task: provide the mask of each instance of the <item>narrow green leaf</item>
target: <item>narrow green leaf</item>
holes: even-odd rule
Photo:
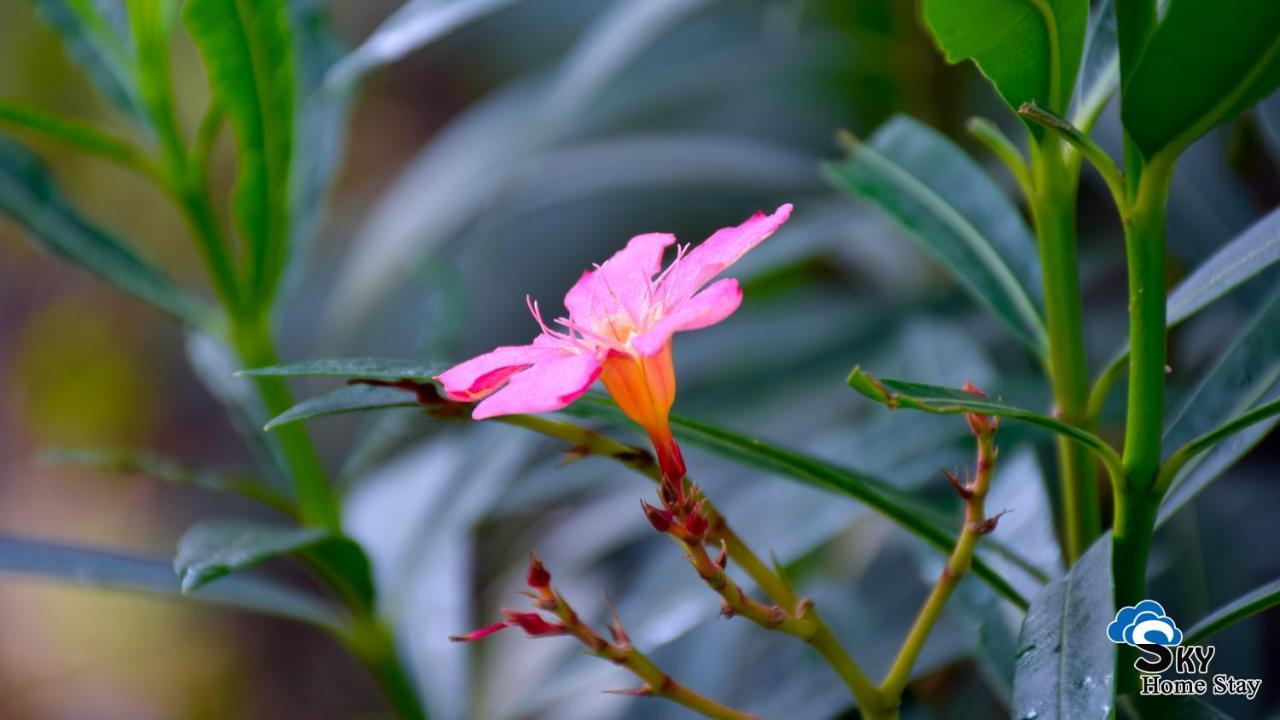
[[[151,166],[150,162],[138,148],[125,140],[113,136],[89,124],[66,118],[40,108],[13,101],[0,100],[0,126],[64,145],[69,148],[101,157],[158,177],[160,173]]]
[[[919,243],[949,268],[967,291],[1011,328],[1017,337],[1038,355],[1046,354],[1047,336],[1039,306],[1040,273],[1035,241],[1015,206],[976,163],[944,136],[908,117],[896,116],[874,133],[868,141],[857,145],[848,160],[824,165],[825,176],[838,189],[870,198],[904,226]]]
[[[430,381],[446,367],[409,359],[367,358],[342,358],[313,360],[242,371],[236,374],[243,376],[280,376],[285,377],[318,376],[370,379],[390,381],[405,379],[420,381]]]
[[[132,54],[132,42],[124,17],[124,0],[34,0],[38,15],[60,35],[67,53],[75,63],[81,67],[108,100],[138,121],[148,123],[147,114],[140,99],[136,82],[136,68]]]
[[[349,539],[319,528],[272,526],[239,520],[212,520],[195,524],[181,537],[173,567],[178,576],[182,593],[189,593],[216,580],[279,557],[294,555],[306,556],[320,566],[328,580],[338,583],[343,592],[366,608],[373,607],[374,593],[368,560],[358,545]]]
[[[1175,463],[1162,472],[1161,484],[1170,488],[1161,505],[1160,517],[1161,523],[1193,498],[1245,454],[1276,425],[1276,418],[1263,419],[1210,450],[1197,455],[1206,438],[1214,440],[1223,428],[1231,429],[1233,421],[1255,409],[1265,409],[1280,398],[1280,292],[1275,292],[1267,301],[1190,393],[1180,407],[1169,415],[1165,433],[1165,444],[1169,449],[1188,447],[1193,449],[1176,451],[1168,458]]]
[[[1113,589],[1111,577],[1111,544],[1109,535],[1097,540],[1064,577],[1045,587],[1033,600],[1023,622],[1017,645],[1012,717],[1045,720],[1104,720],[1111,717],[1115,647],[1106,636],[1105,628],[1113,618]]]
[[[202,325],[207,317],[205,309],[174,286],[162,272],[139,257],[118,240],[85,220],[63,197],[47,170],[37,157],[20,145],[0,137],[0,210],[9,215],[28,231],[31,238],[42,248],[91,272],[110,283],[194,326]]]
[[[1242,233],[1218,249],[1210,258],[1199,265],[1170,293],[1166,307],[1167,323],[1172,327],[1234,290],[1280,260],[1280,209],[1276,209],[1257,221]]]
[[[1148,160],[1166,149],[1176,154],[1212,128],[1247,109],[1280,86],[1280,4],[1272,0],[1238,0],[1227,13],[1220,4],[1200,0],[1173,0],[1163,20],[1156,26],[1123,90],[1122,117],[1125,130]]]
[[[332,87],[345,87],[354,83],[373,70],[398,60],[408,54],[430,44],[455,30],[514,4],[517,0],[412,0],[406,3],[380,24],[368,38],[330,71],[326,84]]]
[[[263,503],[287,515],[294,514],[293,503],[273,488],[245,471],[188,467],[171,458],[146,451],[128,448],[83,448],[55,447],[41,451],[41,460],[51,465],[85,468],[103,473],[127,475],[145,475],[176,485],[237,494]]]
[[[302,401],[267,423],[264,429],[269,431],[288,424],[326,416],[371,410],[401,407],[414,407],[418,406],[417,395],[414,391],[399,388],[364,384],[352,384],[319,396]]]
[[[234,193],[237,224],[248,258],[248,285],[255,303],[261,303],[272,297],[284,268],[289,241],[290,173],[293,152],[294,92],[294,66],[287,18],[282,0],[189,0],[183,9],[183,19],[205,63],[214,100],[224,110],[235,135],[238,167]]]
[[[0,534],[0,572],[59,581],[95,588],[121,590],[175,597],[183,597],[169,561],[91,548],[60,544]],[[333,607],[315,597],[261,578],[246,575],[228,578],[213,586],[199,589],[186,596],[192,599],[218,605],[274,615],[317,625],[337,633],[344,633],[347,622]]]
[[[1186,633],[1184,644],[1198,644],[1210,636],[1236,623],[1280,605],[1280,578],[1253,590],[1210,613],[1192,626]]]
[[[1088,28],[1074,107],[1072,114],[1072,124],[1088,132],[1119,85],[1119,59],[1115,0],[1101,0],[1092,10]]]
[[[1018,420],[1044,428],[1072,439],[1095,452],[1116,478],[1123,476],[1120,457],[1105,441],[1093,434],[1048,416],[1021,409],[996,400],[955,389],[897,380],[879,380],[855,366],[848,379],[848,384],[860,393],[891,408],[906,407],[936,414],[952,414],[973,412]]]
[[[1072,94],[1083,51],[1088,17],[1088,0],[924,0],[924,20],[949,62],[957,63],[971,58],[1009,106],[1015,109],[1024,103],[1035,100],[1062,114]]]

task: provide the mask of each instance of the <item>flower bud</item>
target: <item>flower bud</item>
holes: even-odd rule
[[[665,533],[671,528],[673,521],[673,514],[670,510],[660,509],[644,501],[641,502],[644,513],[651,524],[658,532]]]
[[[458,635],[450,636],[449,640],[455,642],[473,642],[498,632],[510,626],[510,622],[505,622],[496,623],[479,629],[465,635],[457,636]]]
[[[551,577],[549,572],[545,568],[535,553],[531,552],[529,560],[529,566],[527,574],[527,583],[529,587],[540,590],[548,588],[551,581]]]
[[[535,637],[561,634],[565,633],[565,627],[558,623],[549,622],[537,613],[515,611],[503,608],[501,612],[508,618],[507,624],[518,626],[531,637]]]

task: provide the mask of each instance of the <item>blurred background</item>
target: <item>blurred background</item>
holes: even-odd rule
[[[443,364],[534,335],[525,293],[553,309],[578,274],[639,232],[672,231],[687,243],[787,200],[797,206],[791,223],[740,264],[747,300],[730,322],[676,341],[680,411],[861,469],[950,509],[950,491],[937,468],[961,466],[971,452],[961,420],[885,412],[843,387],[852,364],[882,375],[956,386],[967,380],[1015,402],[1046,408],[1048,391],[1031,357],[885,214],[826,185],[819,163],[841,156],[833,135],[841,127],[864,137],[897,112],[911,115],[953,137],[1009,188],[1009,179],[961,130],[970,115],[987,115],[1019,138],[1017,126],[971,66],[945,67],[907,1],[505,0],[421,49],[371,48],[342,67],[351,96],[343,147],[300,147],[300,153],[335,151],[339,170],[323,222],[297,259],[281,310],[285,357],[412,356]],[[771,718],[854,718],[844,688],[804,647],[715,616],[719,605],[635,508],[653,490],[625,469],[591,459],[564,465],[554,444],[505,426],[442,427],[409,410],[317,421],[310,428],[345,494],[345,527],[371,549],[383,597],[435,718],[686,718],[674,705],[600,693],[634,683],[615,668],[582,656],[573,643],[504,634],[477,646],[450,645],[446,636],[487,622],[517,598],[526,552],[534,546],[582,613],[601,618],[607,592],[638,645],[693,688]],[[195,519],[266,513],[250,504],[141,476],[97,473],[41,460],[47,447],[145,447],[195,467],[252,468],[252,428],[241,434],[191,363],[234,384],[170,319],[42,253],[0,217],[0,533],[104,546],[164,558]],[[374,718],[388,715],[374,683],[327,636],[285,621],[160,599],[0,577],[0,718]],[[691,451],[692,472],[749,542],[786,564],[873,676],[884,671],[938,568],[939,555],[857,503]],[[1280,573],[1275,531],[1280,518],[1279,443],[1270,439],[1163,528],[1153,557],[1154,595],[1186,622]],[[1273,97],[1257,112],[1207,137],[1182,159],[1171,205],[1171,282],[1280,201],[1280,101]],[[1005,717],[1020,614],[972,579],[965,583],[923,656],[906,715],[922,718]],[[76,205],[183,283],[208,293],[183,222],[158,189],[103,162],[36,146]],[[0,93],[131,134],[29,2],[0,2]],[[1007,426],[991,506],[1012,509],[998,533],[1051,574],[1059,572],[1046,437]],[[1126,333],[1121,235],[1106,190],[1087,171],[1082,184],[1080,227],[1092,368],[1095,372]],[[1266,275],[1173,335],[1171,407],[1236,332],[1277,278]],[[1266,679],[1256,703],[1222,705],[1239,717],[1261,717],[1280,700],[1280,617],[1270,612],[1220,635],[1215,670]],[[331,27],[334,57],[360,45],[399,5],[389,0],[297,2]],[[184,127],[194,128],[209,98],[203,70],[188,39],[179,32],[174,69]],[[222,137],[215,180],[225,190],[235,176],[229,136]],[[1104,146],[1118,147],[1114,107],[1098,130]],[[305,586],[307,580],[273,564],[264,571]],[[301,397],[333,384],[299,382]]]

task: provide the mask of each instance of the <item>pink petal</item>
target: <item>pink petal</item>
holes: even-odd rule
[[[563,408],[585,393],[600,374],[600,362],[594,355],[587,353],[568,353],[555,351],[555,355],[543,359],[511,377],[506,386],[480,403],[473,412],[473,418],[479,420],[509,414],[546,412]]]
[[[447,397],[456,401],[473,401],[491,393],[507,381],[510,376],[523,370],[546,358],[559,354],[559,350],[549,347],[535,339],[534,344],[523,346],[503,346],[454,366],[436,377],[443,385]]]
[[[792,204],[783,204],[770,216],[760,211],[738,226],[721,229],[676,262],[669,270],[662,282],[661,293],[668,307],[672,307],[691,297],[699,289],[761,242],[769,237],[788,219],[793,208]]]
[[[729,316],[741,305],[742,292],[737,279],[726,278],[715,282],[701,292],[672,309],[668,314],[643,333],[633,338],[632,345],[641,355],[650,356],[660,352],[670,338],[675,332],[701,329],[717,323]]]
[[[593,329],[600,327],[606,319],[624,312],[629,313],[634,325],[642,317],[647,302],[650,298],[650,285],[653,277],[660,269],[665,249],[676,241],[673,235],[662,233],[650,233],[633,237],[628,244],[595,270],[585,272],[566,296],[565,304],[574,323]]]

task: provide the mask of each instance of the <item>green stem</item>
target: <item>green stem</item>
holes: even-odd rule
[[[420,700],[414,684],[408,677],[400,660],[394,637],[384,622],[368,614],[362,614],[356,618],[354,631],[347,640],[348,647],[365,665],[373,675],[390,703],[402,720],[427,720],[428,715]]]
[[[304,523],[338,532],[340,528],[340,517],[336,499],[304,425],[294,424],[280,427],[272,434],[297,492],[300,516]],[[262,367],[279,364],[266,313],[257,317],[235,321],[232,330],[232,342],[246,367]],[[254,381],[268,418],[276,416],[294,405],[294,399],[283,378],[276,376],[254,376]]]
[[[1052,382],[1056,417],[1078,428],[1086,424],[1090,389],[1082,321],[1082,304],[1078,272],[1075,214],[1076,178],[1067,172],[1063,141],[1049,134],[1038,144],[1033,160],[1037,191],[1031,203],[1039,242],[1050,350],[1049,369]],[[1096,486],[1096,468],[1086,448],[1069,440],[1059,438],[1058,445],[1065,548],[1068,563],[1079,557],[1102,530]]]
[[[1165,207],[1174,166],[1171,158],[1159,155],[1144,167],[1134,198],[1124,218],[1129,282],[1130,335],[1129,380],[1124,451],[1125,482],[1115,490],[1116,509],[1112,542],[1115,601],[1117,608],[1144,600],[1147,563],[1160,497],[1153,487],[1160,467],[1163,428],[1166,352],[1166,296],[1164,279],[1165,227]],[[1127,646],[1117,654],[1117,687],[1121,693],[1136,690],[1138,676],[1132,665],[1134,654]]]

